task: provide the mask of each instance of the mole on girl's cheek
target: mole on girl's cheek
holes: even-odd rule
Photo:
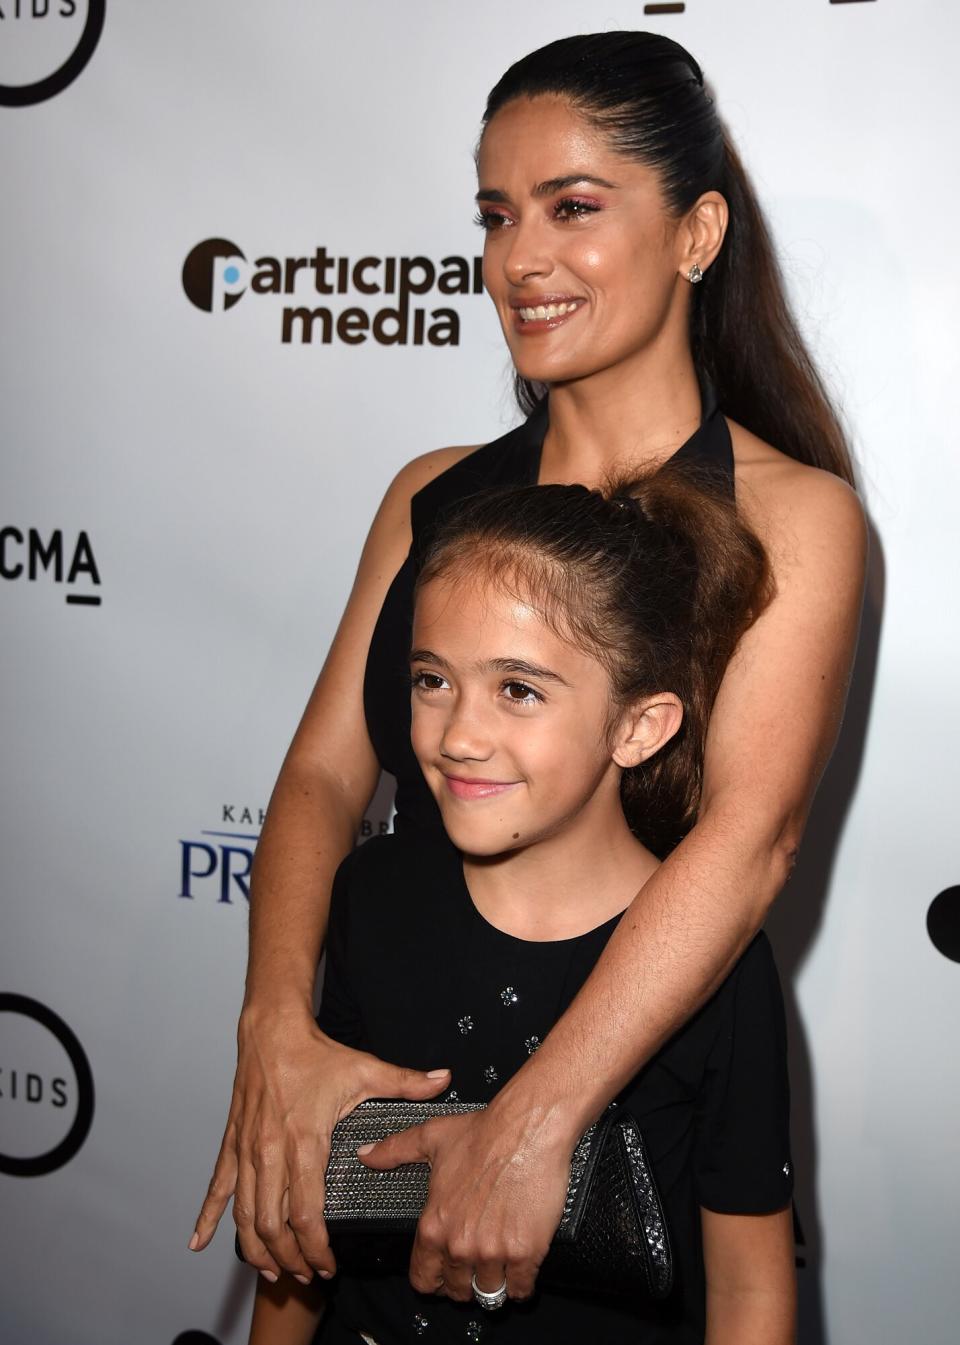
[[[514,839],[519,839],[520,837],[520,833],[514,833],[512,837]]]

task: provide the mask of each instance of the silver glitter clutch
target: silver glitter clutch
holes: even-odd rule
[[[639,1129],[627,1110],[611,1107],[581,1138],[572,1154],[570,1180],[561,1221],[539,1275],[540,1284],[581,1294],[638,1295],[660,1300],[669,1294],[673,1281],[672,1254],[662,1206]],[[369,1169],[355,1156],[359,1145],[376,1142],[435,1117],[466,1114],[483,1108],[480,1104],[371,1100],[361,1104],[334,1128],[327,1171],[324,1215],[337,1261],[347,1273],[400,1273],[406,1269],[417,1221],[426,1201],[430,1176],[427,1164],[410,1164],[386,1172]]]

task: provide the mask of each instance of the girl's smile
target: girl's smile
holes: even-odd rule
[[[516,787],[521,782],[515,781],[502,781],[463,777],[443,772],[447,787],[456,799],[468,801],[492,798]]]

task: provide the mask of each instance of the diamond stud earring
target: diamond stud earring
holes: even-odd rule
[[[686,277],[692,285],[698,284],[703,278],[703,272],[698,264],[694,263],[689,270]]]

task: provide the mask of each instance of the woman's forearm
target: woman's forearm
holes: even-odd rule
[[[763,921],[771,903],[787,879],[796,840],[781,824],[744,828],[718,806],[704,814],[679,849],[664,862],[633,901],[579,995],[551,1031],[539,1050],[499,1093],[492,1107],[563,1143],[574,1141],[662,1044],[717,989]]]
[[[277,782],[257,850],[252,874],[248,965],[243,1015],[249,1019],[266,1013],[311,1011],[314,983],[327,923],[331,886],[338,865],[354,844],[365,804],[358,799],[352,801],[330,776],[315,768],[307,772],[289,764]]]

